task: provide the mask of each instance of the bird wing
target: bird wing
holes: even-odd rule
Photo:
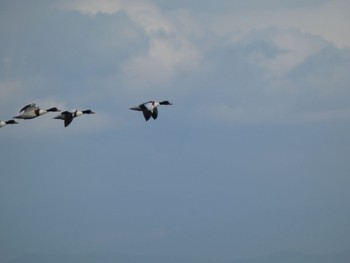
[[[156,107],[154,107],[152,114],[153,119],[156,119],[158,115],[158,111]]]
[[[72,113],[68,111],[63,111],[65,112],[62,112],[63,117],[64,115],[64,127],[67,127],[72,121],[74,117],[73,118],[73,113]]]
[[[29,111],[33,111],[39,108],[35,106],[37,105],[34,103],[30,104],[29,104],[23,107],[19,112],[25,111],[25,112]]]
[[[152,112],[147,109],[144,109],[143,112],[144,117],[146,121],[148,121],[152,115]]]

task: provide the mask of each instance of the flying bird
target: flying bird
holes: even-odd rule
[[[171,105],[173,104],[168,101],[163,101],[159,102],[155,101],[150,101],[146,102],[137,106],[129,108],[132,110],[141,111],[142,111],[145,119],[147,121],[152,117],[153,119],[157,119],[158,113],[158,109],[156,108],[160,105]]]
[[[33,103],[25,106],[19,111],[20,115],[14,117],[12,118],[21,119],[32,119],[47,113],[48,112],[57,112],[61,111],[59,109],[55,107],[47,109],[41,109],[38,107],[37,107],[35,103]]]
[[[80,111],[82,110],[66,111],[62,112],[61,114],[53,118],[55,119],[59,119],[64,120],[64,127],[67,127],[73,120],[75,118],[84,114],[95,114],[95,112],[94,112],[89,109],[87,110]]]
[[[7,125],[8,124],[17,124],[19,123],[14,120],[9,120],[7,121],[0,121],[0,128],[1,128]]]

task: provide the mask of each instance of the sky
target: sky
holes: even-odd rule
[[[0,129],[0,262],[11,263],[72,262],[115,262],[115,258],[124,256],[124,262],[188,262],[281,262],[314,262],[309,259],[350,262],[350,137],[350,34],[350,2],[346,0],[263,0],[219,0],[215,1],[163,0],[35,0],[31,1],[5,0],[0,2],[0,120],[10,120],[25,104],[34,103],[43,108],[57,107],[62,110],[91,109],[97,113],[76,118],[69,127],[64,128],[63,121],[53,119],[55,112],[30,120],[18,120],[19,124],[6,126]],[[148,100],[170,100],[173,106],[160,106],[158,120],[145,121],[141,113],[128,109]]]

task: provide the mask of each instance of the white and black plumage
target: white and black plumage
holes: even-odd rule
[[[29,104],[25,106],[19,111],[20,115],[14,117],[12,118],[21,119],[32,119],[47,113],[48,112],[57,112],[61,111],[59,109],[55,107],[44,110],[45,109],[39,109],[41,108],[37,107],[35,103],[31,104]]]
[[[156,119],[158,115],[158,111],[157,107],[160,105],[171,105],[173,104],[168,101],[164,101],[160,102],[154,101],[150,101],[146,102],[137,106],[129,108],[132,110],[141,111],[142,111],[145,119],[147,122],[151,117],[154,119]]]
[[[0,128],[1,128],[9,124],[17,124],[19,123],[14,120],[9,120],[7,121],[0,121]]]
[[[59,115],[53,118],[55,119],[59,119],[64,120],[64,127],[67,127],[73,120],[75,118],[84,114],[95,114],[95,112],[94,112],[89,109],[90,110],[86,110],[80,111],[82,110],[65,111],[63,112]]]

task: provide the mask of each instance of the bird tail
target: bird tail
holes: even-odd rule
[[[137,106],[129,108],[131,110],[142,111],[141,107],[140,106]]]

